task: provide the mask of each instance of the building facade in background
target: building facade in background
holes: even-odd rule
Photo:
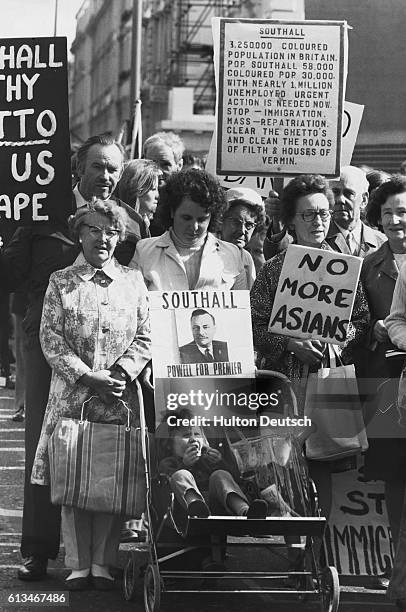
[[[175,130],[185,141],[187,148],[199,153],[207,153],[214,125],[215,92],[211,24],[212,17],[217,16],[287,19],[301,19],[346,20],[352,28],[349,33],[349,67],[346,97],[348,101],[366,105],[353,161],[392,171],[398,170],[400,161],[406,158],[406,114],[403,109],[406,91],[406,40],[404,36],[406,21],[406,1],[400,0],[264,0],[143,0],[141,79],[143,138],[158,130]],[[71,85],[71,125],[72,141],[77,143],[96,133],[106,130],[118,134],[130,116],[133,0],[86,0],[77,15],[77,32],[71,49],[74,57]]]

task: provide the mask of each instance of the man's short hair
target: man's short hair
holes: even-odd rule
[[[193,318],[199,316],[205,315],[209,315],[211,318],[214,325],[216,324],[216,322],[214,316],[206,310],[201,308],[197,309],[196,309],[192,312],[190,320],[192,321]]]
[[[185,150],[185,146],[182,140],[178,135],[171,131],[167,132],[162,131],[154,134],[145,140],[143,147],[143,156],[146,157],[146,152],[149,146],[159,143],[162,143],[167,146],[172,150],[174,157],[175,162],[179,164],[182,159]]]
[[[122,155],[123,163],[125,158],[125,150],[122,144],[115,140],[114,136],[110,132],[106,132],[101,134],[89,137],[79,148],[76,153],[76,167],[83,170],[85,166],[88,152],[93,145],[97,145],[108,146],[114,145],[118,148]]]

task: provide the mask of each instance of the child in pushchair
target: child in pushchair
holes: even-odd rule
[[[303,597],[316,593],[320,595],[324,610],[336,612],[339,601],[339,586],[337,570],[326,566],[315,545],[323,536],[326,520],[319,515],[316,494],[308,475],[302,452],[302,439],[296,431],[276,430],[260,425],[251,429],[207,426],[198,415],[179,409],[165,414],[156,432],[154,450],[146,454],[148,540],[144,547],[130,550],[124,574],[124,591],[127,601],[143,593],[146,612],[158,612],[162,594],[179,592],[183,584],[187,593],[240,593],[242,581],[254,592],[285,595],[293,592]],[[280,404],[284,412],[289,403],[289,394],[282,389]],[[291,389],[290,382],[275,375],[277,385]],[[241,571],[240,557],[229,553],[229,549],[241,552],[241,562],[247,563],[247,571]],[[150,456],[161,474],[151,475]],[[278,564],[274,569],[269,565],[269,555],[273,555]],[[285,542],[274,541],[282,536]],[[264,553],[267,565],[263,567]],[[220,577],[228,581],[217,582]],[[283,554],[287,547],[287,559]]]
[[[218,448],[210,445],[203,426],[189,424],[193,422],[191,413],[187,408],[165,415],[161,424],[157,431],[158,445],[159,472],[168,476],[171,489],[178,505],[187,516],[192,517],[206,518],[212,514],[225,514],[257,519],[266,518],[267,502],[261,499],[255,499],[250,503],[238,484],[238,471],[231,454],[226,452],[228,442],[225,437],[214,440]],[[168,426],[169,414],[176,425]]]

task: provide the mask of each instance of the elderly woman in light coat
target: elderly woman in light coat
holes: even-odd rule
[[[135,417],[136,391],[131,383],[140,373],[150,358],[150,334],[147,290],[140,273],[118,264],[113,255],[117,243],[124,238],[125,226],[120,209],[114,202],[97,200],[87,208],[79,209],[71,222],[74,233],[82,247],[82,251],[72,265],[51,275],[44,302],[40,332],[40,339],[43,352],[52,369],[52,376],[49,397],[32,473],[32,484],[49,485],[49,468],[48,441],[60,417],[79,418],[83,402],[92,396],[97,396],[90,404],[89,420],[102,422],[125,423],[128,412],[117,398],[123,399],[132,409]],[[114,565],[118,548],[122,518],[104,514],[93,514],[74,507],[62,506],[62,529],[66,555],[65,563],[73,571],[66,581],[68,590],[83,590],[89,585],[90,573],[95,588],[106,590],[112,588],[113,580],[108,571],[109,566]]]

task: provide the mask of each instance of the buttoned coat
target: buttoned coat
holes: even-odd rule
[[[49,396],[31,478],[33,484],[49,485],[48,441],[60,417],[80,418],[82,403],[92,395],[91,389],[80,382],[81,376],[92,371],[107,369],[116,364],[121,366],[131,380],[135,379],[150,359],[150,332],[148,298],[146,287],[139,272],[120,265],[113,259],[101,272],[89,265],[81,253],[71,266],[53,273],[45,296],[40,331],[40,339],[43,352],[52,370]],[[126,411],[122,404],[107,406],[97,399],[92,405],[94,417],[89,420],[109,421],[115,411],[125,423]],[[134,386],[128,383],[123,398],[136,415],[136,392]]]
[[[189,285],[185,267],[168,231],[161,236],[142,240],[138,242],[134,256],[129,266],[138,268],[141,272],[149,290],[189,290]],[[240,250],[234,245],[217,238],[209,232],[203,248],[199,277],[194,289],[212,288],[217,289],[248,289],[246,273],[242,261]]]

